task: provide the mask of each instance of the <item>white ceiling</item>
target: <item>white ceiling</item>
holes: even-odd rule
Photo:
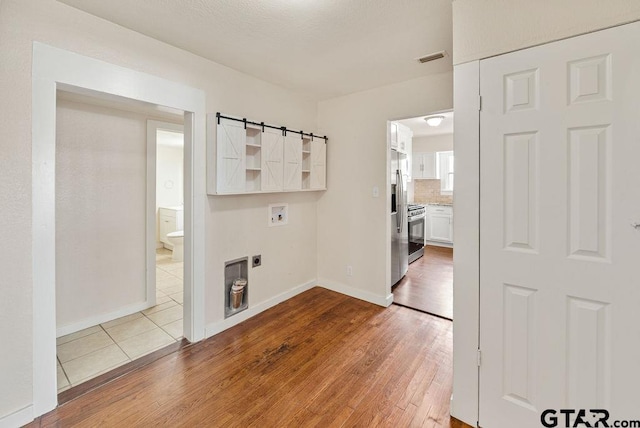
[[[325,99],[427,75],[452,70],[452,29],[451,0],[217,0],[58,0],[63,3],[240,71],[317,99]],[[414,59],[444,49],[449,55],[437,61],[421,64]]]
[[[421,116],[419,117],[401,120],[396,121],[403,124],[411,129],[413,133],[413,137],[425,137],[437,135],[450,134],[454,132],[453,123],[453,113],[451,110],[450,112],[431,114],[427,116]],[[426,117],[430,117],[433,116],[443,116],[444,119],[440,125],[436,127],[429,126],[424,119]]]

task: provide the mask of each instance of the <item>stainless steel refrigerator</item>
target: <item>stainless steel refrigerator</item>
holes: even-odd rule
[[[407,170],[408,166],[407,155],[392,149],[391,152],[391,285],[397,283],[407,273],[408,267],[408,249],[407,196],[406,192],[407,184]]]

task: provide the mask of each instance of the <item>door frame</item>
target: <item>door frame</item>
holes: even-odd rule
[[[141,72],[135,71],[34,41],[32,72],[32,258],[33,300],[33,416],[37,417],[57,407],[56,351],[55,260],[55,157],[56,135],[56,89],[123,101],[143,102],[161,109],[167,108],[184,112],[185,158],[185,265],[184,286],[185,336],[191,343],[203,339],[205,334],[204,303],[204,252],[206,193],[205,95],[203,91]]]
[[[479,414],[479,374],[480,354],[479,350],[480,310],[480,98],[479,94],[480,74],[480,61],[474,61],[454,66],[454,130],[455,176],[454,211],[455,215],[454,228],[455,243],[454,260],[454,287],[453,376],[453,393],[451,401],[451,415],[473,426],[477,426]]]

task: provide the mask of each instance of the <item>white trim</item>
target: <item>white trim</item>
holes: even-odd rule
[[[208,324],[206,328],[206,336],[207,338],[217,334],[250,318],[280,303],[306,291],[316,286],[317,281],[314,280],[295,287],[287,291],[273,297],[254,306],[249,305],[249,308],[221,321]]]
[[[33,409],[31,405],[0,418],[0,428],[9,428],[20,427],[26,425],[34,420]]]
[[[477,352],[479,345],[479,275],[480,239],[479,204],[480,200],[479,185],[480,174],[479,165],[480,154],[479,69],[479,61],[454,67],[454,137],[455,169],[456,173],[453,211],[455,215],[454,229],[455,243],[454,259],[453,316],[453,386],[454,394],[452,398],[450,411],[451,415],[472,426],[476,426],[478,418],[478,377]]]
[[[154,120],[147,120],[147,130],[146,143],[147,149],[146,172],[146,249],[147,255],[146,284],[146,296],[147,302],[152,303],[150,306],[155,305],[156,299],[156,250],[162,247],[162,243],[156,241],[158,226],[157,222],[158,218],[156,206],[157,178],[156,170],[157,164],[157,130],[163,130],[184,133],[184,128],[182,125]]]
[[[185,112],[185,187],[185,299],[184,303],[185,337],[192,342],[203,339],[205,334],[204,303],[206,182],[205,95],[203,91],[154,76],[121,67],[74,53],[35,42],[33,47],[32,82],[32,252],[33,302],[33,414],[37,417],[55,408],[57,404],[55,282],[55,168],[56,92],[57,88],[123,101],[136,100]]]
[[[378,295],[340,283],[324,279],[319,279],[317,284],[321,287],[352,297],[375,304],[380,306],[387,307],[393,303],[393,294],[389,293],[386,297]]]
[[[59,337],[74,333],[81,330],[94,326],[122,317],[147,309],[155,305],[155,294],[154,297],[153,302],[147,301],[134,304],[109,313],[96,315],[78,322],[60,327],[57,327],[56,332],[57,337]]]

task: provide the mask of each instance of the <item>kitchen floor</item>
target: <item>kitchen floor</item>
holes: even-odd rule
[[[425,255],[409,265],[408,273],[393,289],[394,303],[448,319],[452,320],[453,314],[453,249],[433,246],[425,246]]]
[[[171,261],[172,251],[162,248],[156,251],[156,306],[145,310],[64,336],[57,338],[57,366],[58,392],[61,392],[138,358],[181,340],[183,333],[183,263]]]

